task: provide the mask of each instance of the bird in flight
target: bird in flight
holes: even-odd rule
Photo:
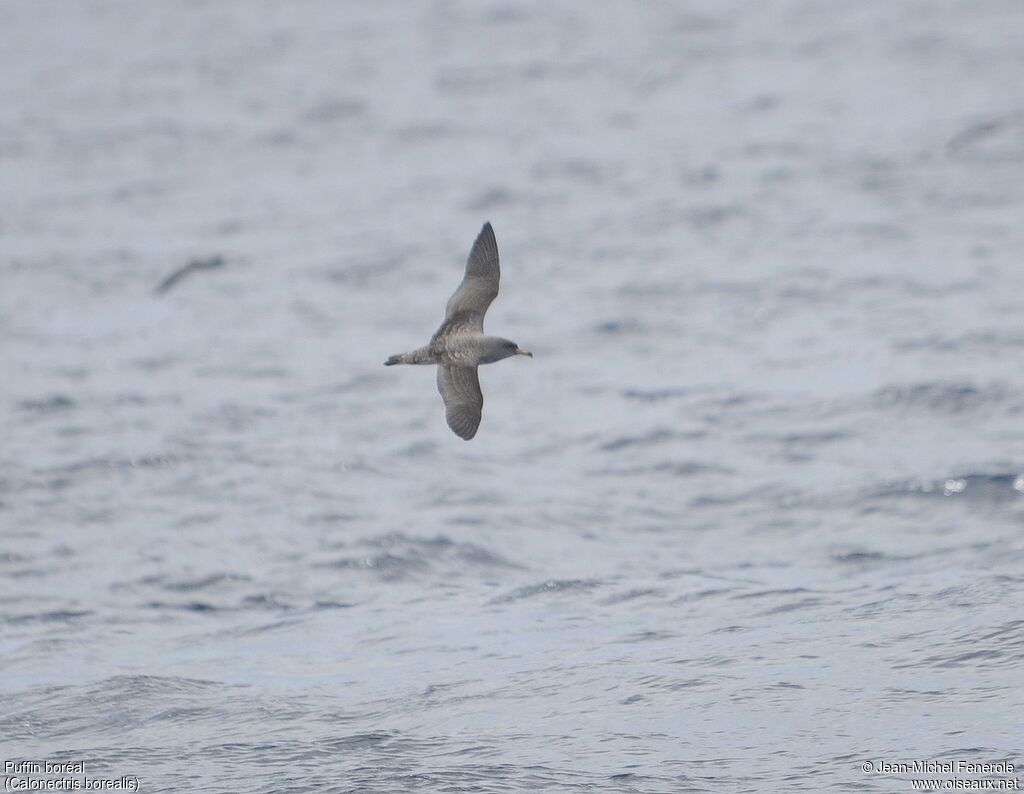
[[[466,441],[474,438],[481,420],[483,399],[478,376],[478,366],[498,361],[516,355],[533,356],[506,338],[485,335],[483,331],[483,317],[499,290],[499,256],[492,227],[489,222],[484,224],[474,243],[468,258],[464,278],[447,303],[445,319],[428,344],[413,351],[391,356],[384,364],[388,366],[399,364],[422,364],[437,365],[437,386],[445,405],[447,423],[455,434]]]

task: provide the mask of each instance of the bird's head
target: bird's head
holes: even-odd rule
[[[501,360],[512,356],[521,355],[532,357],[531,353],[519,347],[515,342],[499,337],[489,337],[486,342],[483,355],[481,358],[481,363],[488,363]]]
[[[532,353],[523,349],[513,342],[507,341],[505,348],[508,351],[507,356],[518,355],[523,355],[532,358]]]

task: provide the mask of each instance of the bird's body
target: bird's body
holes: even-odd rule
[[[446,407],[446,417],[451,430],[467,441],[475,435],[481,418],[483,400],[477,373],[478,366],[516,355],[533,356],[508,339],[483,334],[483,317],[498,291],[500,274],[497,248],[491,224],[485,223],[470,252],[463,281],[448,302],[444,321],[427,345],[407,353],[391,356],[384,365],[407,364],[429,364],[438,366],[438,388]]]
[[[516,355],[515,344],[504,338],[489,336],[471,331],[448,334],[443,334],[439,331],[428,345],[410,352],[391,356],[384,364],[388,366],[396,364],[431,365],[448,365],[473,367],[488,363],[493,363],[511,355]],[[512,352],[506,352],[511,344]]]

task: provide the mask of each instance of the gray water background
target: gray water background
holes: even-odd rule
[[[864,760],[1012,760],[1021,769],[1024,639],[1024,371],[1024,7],[1017,2],[447,2],[2,2],[0,11],[0,760],[84,761],[90,775],[137,775],[143,791],[240,792],[551,791],[910,791],[908,776],[864,774]],[[536,353],[483,368],[484,423],[468,445],[448,432],[430,368],[383,368],[386,356],[421,344],[434,332],[482,221],[495,224],[504,278],[487,326]],[[155,295],[154,286],[188,260],[221,254],[226,263]]]

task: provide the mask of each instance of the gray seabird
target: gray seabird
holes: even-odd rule
[[[447,303],[445,320],[427,345],[410,352],[391,356],[384,365],[407,364],[436,364],[438,389],[445,404],[447,422],[452,431],[464,440],[473,438],[480,424],[483,401],[477,370],[478,365],[491,363],[516,355],[533,356],[511,340],[483,334],[483,317],[499,290],[499,256],[492,227],[489,222],[484,224],[470,252],[463,281]]]

